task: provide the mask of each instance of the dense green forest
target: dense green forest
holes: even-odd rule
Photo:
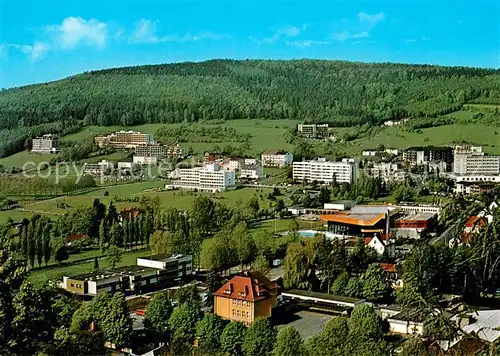
[[[248,118],[277,119],[293,119],[328,122],[336,126],[349,126],[405,117],[433,117],[457,110],[465,103],[500,103],[500,71],[475,68],[393,64],[371,64],[312,60],[272,61],[254,60],[250,61],[213,60],[204,62],[128,67],[89,72],[54,82],[0,91],[0,157],[21,149],[26,139],[50,125],[64,131],[77,125],[119,125],[128,126],[146,123],[168,123],[218,119],[226,120]]]

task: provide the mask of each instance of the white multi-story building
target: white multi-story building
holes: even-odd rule
[[[496,175],[500,174],[500,156],[491,156],[485,155],[481,146],[454,146],[454,155],[453,172],[457,175]]]
[[[264,177],[263,167],[259,164],[244,164],[240,166],[239,177],[242,179],[256,180],[260,179]]]
[[[196,190],[202,190],[218,192],[233,188],[236,183],[236,178],[235,171],[221,169],[221,166],[217,163],[205,165],[204,167],[198,167],[187,169],[180,169],[176,170],[177,181],[166,186],[167,189],[171,189],[178,188]]]
[[[293,160],[293,156],[290,152],[276,151],[268,151],[262,153],[261,158],[262,163],[264,167],[277,167],[282,168],[292,164]]]
[[[243,160],[239,158],[227,158],[229,159],[224,159],[221,163],[221,167],[226,170],[231,170],[236,171],[240,169],[241,165]]]
[[[60,151],[60,141],[58,135],[48,134],[42,135],[44,136],[37,137],[32,140],[32,148],[31,152],[38,153],[43,153],[47,154],[52,153],[56,153]]]
[[[114,169],[114,164],[111,162],[104,160],[103,160],[95,164],[85,163],[84,164],[84,173],[92,175],[103,175],[110,171]]]
[[[383,162],[378,164],[374,164],[373,167],[366,169],[370,174],[370,176],[374,178],[378,178],[385,182],[394,181],[404,181],[407,175],[405,171],[399,169],[398,164],[394,163],[389,163]]]
[[[298,124],[297,129],[300,134],[305,137],[312,138],[328,138],[329,134],[328,129],[329,131],[329,125],[327,124]]]
[[[133,163],[141,165],[156,165],[158,162],[158,157],[154,156],[135,156],[134,154],[133,159]]]
[[[305,180],[310,183],[314,181],[326,183],[331,183],[335,181],[339,183],[353,183],[357,178],[357,161],[350,159],[343,159],[342,162],[335,162],[327,161],[323,158],[319,158],[316,160],[312,160],[293,163],[293,179],[298,181]]]
[[[456,181],[456,183],[469,182],[486,183],[484,182],[500,183],[500,175],[496,175],[474,174],[467,174],[469,175],[461,174],[457,174],[448,176]]]

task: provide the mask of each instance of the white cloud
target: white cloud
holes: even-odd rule
[[[108,34],[108,26],[107,24],[96,19],[92,19],[86,20],[80,17],[66,17],[60,25],[53,25],[47,26],[46,30],[55,35],[55,41],[62,49],[72,49],[81,44],[90,46],[105,47],[106,45]]]
[[[221,34],[208,31],[193,35],[189,34],[182,35],[172,34],[160,37],[158,34],[157,26],[160,22],[146,19],[141,19],[135,26],[134,30],[128,41],[129,43],[146,44],[150,44],[166,42],[192,42],[204,40],[220,40],[230,38],[230,36],[226,34]]]
[[[32,45],[10,44],[2,44],[2,51],[6,53],[8,48],[12,48],[17,50],[21,52],[27,56],[32,62],[42,59],[51,48],[50,44],[46,42],[36,41]]]
[[[363,23],[363,22],[368,23],[372,25],[374,25],[384,20],[386,15],[382,12],[374,14],[369,14],[365,12],[360,12],[359,14],[358,12],[358,17],[359,21]]]
[[[157,25],[158,21],[154,21],[146,19],[141,19],[135,26],[134,30],[132,34],[129,39],[129,43],[155,43],[159,42],[159,38],[157,36]]]
[[[408,43],[425,42],[432,40],[430,39],[432,38],[428,37],[423,36],[423,37],[416,38],[412,38],[404,39],[403,42]]]
[[[31,49],[31,59],[32,61],[36,61],[44,57],[45,55],[51,48],[50,44],[44,42],[36,41],[33,45]]]
[[[352,33],[348,31],[341,31],[343,32],[334,33],[332,36],[333,39],[340,41],[344,41],[352,39],[356,39],[367,38],[369,37],[369,32],[365,31],[357,33]]]
[[[290,37],[295,37],[297,36],[308,27],[305,24],[300,27],[292,26],[288,26],[281,28],[274,33],[273,36],[269,37],[263,39],[262,42],[267,43],[274,43],[278,41],[283,38]]]
[[[330,44],[330,41],[310,40],[297,40],[295,41],[286,41],[285,44],[291,46],[293,46],[301,48],[305,48],[310,47],[316,45],[325,45]]]

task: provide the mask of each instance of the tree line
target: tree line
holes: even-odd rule
[[[0,92],[0,130],[7,139],[1,140],[0,157],[15,152],[20,148],[26,139],[43,132],[63,132],[56,127],[42,126],[57,123],[62,127],[69,127],[66,122],[75,120],[83,125],[116,125],[129,126],[148,123],[170,123],[253,118],[274,119],[294,119],[318,122],[327,122],[335,126],[348,126],[379,123],[384,120],[411,117],[435,116],[450,113],[468,102],[495,103],[500,101],[500,78],[497,71],[473,68],[390,64],[369,64],[334,61],[301,60],[287,61],[251,61],[214,60],[198,63],[186,63],[118,68],[85,73],[61,81],[6,90]],[[25,128],[36,128],[36,132],[31,132]]]

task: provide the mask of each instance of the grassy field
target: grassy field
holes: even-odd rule
[[[0,164],[8,168],[16,167],[17,168],[21,168],[25,162],[32,162],[36,164],[43,162],[48,162],[52,158],[58,155],[53,155],[33,154],[26,150],[25,150],[4,158],[0,158]],[[31,165],[28,169],[34,167]]]
[[[441,146],[462,143],[466,142],[470,144],[481,145],[484,147],[484,151],[489,154],[500,154],[500,126],[496,131],[494,127],[480,124],[456,124],[422,129],[421,133],[415,132],[408,132],[397,126],[384,128],[380,130],[374,135],[369,137],[365,137],[346,143],[342,143],[342,151],[349,155],[360,155],[362,150],[375,148],[381,144],[389,148],[397,148],[402,149],[411,146],[423,146],[430,145]]]
[[[233,128],[239,133],[248,133],[252,135],[252,142],[251,149],[248,153],[254,155],[260,154],[263,150],[274,149],[292,149],[291,145],[286,143],[283,137],[285,130],[290,127],[294,127],[300,121],[286,120],[259,120],[236,120],[224,122],[224,126]],[[143,125],[129,127],[111,126],[107,127],[97,126],[89,126],[78,132],[61,138],[64,141],[77,141],[94,136],[99,134],[121,130],[133,130],[153,134],[161,127],[174,128],[178,127],[182,124],[147,124]],[[227,144],[238,145],[237,142],[228,141],[219,143],[207,143],[185,142],[179,143],[184,150],[192,147],[196,153],[200,154],[208,150],[212,150],[215,145],[222,147]],[[218,124],[208,122],[189,124],[192,126],[201,126],[208,127],[221,126]]]
[[[24,206],[25,209],[36,211],[62,214],[68,211],[68,209],[57,208],[58,202],[64,202],[72,208],[91,206],[94,199],[97,198],[106,205],[112,200],[115,195],[120,198],[124,198],[144,195],[151,198],[160,197],[160,207],[176,207],[177,209],[186,210],[190,208],[193,202],[198,195],[209,196],[222,203],[229,206],[234,206],[247,203],[254,194],[259,197],[261,204],[268,204],[266,197],[271,190],[269,189],[259,189],[247,188],[224,192],[219,194],[201,193],[181,191],[144,191],[146,190],[161,187],[164,183],[156,181],[148,181],[146,182],[134,183],[116,186],[108,186],[84,194],[73,196],[64,196],[48,200],[32,202]],[[116,202],[117,209],[122,209],[128,207],[137,206],[138,202]],[[15,211],[4,211],[0,213],[0,221],[2,221],[2,216],[5,220]],[[105,196],[106,191],[109,195]]]

